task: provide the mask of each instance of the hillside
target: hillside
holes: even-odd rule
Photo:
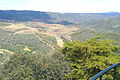
[[[120,16],[116,16],[118,17],[109,18],[111,19],[104,20],[100,23],[95,25],[96,26],[92,26],[93,28],[97,28],[101,30],[102,31],[107,32],[105,31],[111,32],[120,33]]]
[[[88,24],[90,26],[100,23],[102,20],[107,19],[114,17],[118,15],[120,15],[120,14],[116,14],[102,13],[48,13],[50,16],[51,17],[55,19],[54,21],[53,19],[54,22],[59,21],[59,22],[62,21],[67,21],[73,23],[77,25],[87,26]]]
[[[6,10],[0,10],[0,20],[2,21],[0,24],[0,42],[1,48],[10,50],[14,51],[18,53],[24,52],[24,50],[33,51],[31,52],[40,53],[54,53],[55,48],[62,46],[64,42],[74,40],[79,40],[83,41],[92,37],[96,36],[102,32],[102,35],[100,36],[103,36],[103,34],[119,33],[120,31],[120,23],[119,25],[120,18],[119,13],[112,12],[110,13],[52,13],[48,12],[30,11],[24,11]],[[60,24],[65,24],[63,25]],[[38,45],[43,45],[41,46]],[[16,50],[13,49],[15,48]]]
[[[0,28],[0,43],[2,47],[2,48],[6,48],[14,51],[13,49],[15,48],[20,49],[16,51],[19,52],[24,52],[24,47],[26,50],[26,46],[29,50],[28,51],[47,53],[53,53],[55,48],[63,45],[60,45],[67,41],[75,40],[79,40],[83,41],[92,37],[93,37],[102,32],[102,34],[105,33],[119,33],[120,31],[120,23],[119,25],[120,17],[120,13],[111,12],[105,13],[52,13],[48,12],[30,11],[25,11],[7,10],[0,10],[0,21],[1,19]],[[41,45],[43,46],[39,46],[39,44]]]
[[[14,22],[18,22],[31,21],[44,21],[44,22],[49,20],[50,19],[52,18],[45,12],[35,11],[26,11],[22,10],[24,11],[9,10],[0,10],[0,20],[3,21]]]
[[[5,49],[18,53],[30,52],[37,53],[46,54],[50,54],[54,53],[56,48],[59,47],[61,47],[63,44],[64,43],[62,38],[60,37],[63,35],[67,38],[71,37],[70,36],[70,34],[74,33],[72,32],[80,29],[78,28],[73,27],[69,28],[66,26],[58,24],[48,24],[40,22],[29,22],[25,23],[0,23],[1,24],[0,29],[0,46],[1,44],[0,48],[3,49]],[[10,25],[7,25],[8,24]]]
[[[103,20],[104,20],[120,15],[119,13],[114,13],[110,12],[106,13],[56,13],[46,12],[34,11],[20,10],[22,11],[10,10],[0,10],[0,21],[9,22],[23,22],[32,21],[37,22],[35,21],[44,22],[50,23],[52,24],[57,23],[55,24],[71,25],[75,25],[73,24],[85,26],[87,25],[91,26],[99,23]]]

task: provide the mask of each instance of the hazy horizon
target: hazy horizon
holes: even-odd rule
[[[111,11],[107,12],[57,12],[45,11],[32,10],[21,10],[9,9],[4,10],[6,9],[0,9],[2,11],[35,11],[42,12],[55,13],[62,13],[60,14],[69,13],[92,13],[90,14],[94,13],[92,14],[97,13],[120,13],[120,12]]]

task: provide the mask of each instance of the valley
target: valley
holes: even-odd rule
[[[75,31],[79,30],[79,28],[73,27],[69,28],[66,26],[58,24],[50,24],[39,22],[29,22],[25,23],[7,23],[5,24],[10,24],[8,27],[7,25],[3,27],[2,25],[0,28],[0,30],[4,31],[3,32],[3,33],[1,32],[1,36],[6,32],[7,32],[9,33],[2,37],[1,40],[1,45],[7,46],[3,43],[6,43],[9,48],[10,51],[11,49],[10,44],[12,47],[13,45],[17,47],[16,45],[20,45],[18,47],[24,48],[24,47],[29,45],[27,43],[29,43],[31,39],[33,42],[31,43],[35,45],[36,45],[36,41],[35,41],[36,39],[38,43],[39,42],[43,44],[38,44],[39,46],[37,47],[45,47],[47,50],[47,47],[51,49],[50,52],[51,54],[54,53],[55,49],[56,46],[61,47],[62,47],[64,43],[62,38],[60,37],[63,35],[67,38],[69,38],[70,40],[71,36],[70,35]],[[30,52],[33,50],[27,50],[26,51]],[[31,45],[30,47],[34,47],[35,46]],[[26,42],[26,39],[28,38],[28,41]],[[2,23],[0,24],[4,24],[6,23]],[[24,51],[23,48],[22,51]],[[37,49],[36,49],[36,50],[40,51]],[[30,37],[31,35],[31,38],[28,37]],[[46,46],[41,46],[44,45]],[[37,51],[32,51],[35,52]],[[9,43],[10,45],[8,45]],[[14,51],[13,49],[12,51]]]
[[[109,40],[112,40],[113,41],[113,43],[111,43],[116,45],[119,46],[120,45],[120,14],[117,13],[112,14],[112,13],[63,13],[40,12],[39,11],[27,11],[6,10],[6,11],[3,10],[4,11],[0,10],[0,79],[1,79],[1,76],[6,79],[5,80],[9,80],[9,78],[12,78],[11,80],[15,77],[18,80],[18,78],[16,76],[19,76],[19,78],[23,78],[21,77],[24,74],[30,76],[26,78],[26,80],[38,80],[41,79],[42,80],[73,80],[65,77],[65,74],[70,73],[71,68],[70,68],[70,65],[72,65],[72,68],[76,68],[77,69],[76,67],[73,67],[75,65],[81,62],[80,62],[82,59],[79,59],[81,56],[84,56],[84,54],[76,55],[72,53],[82,53],[81,51],[78,50],[82,50],[81,48],[81,45],[83,47],[83,53],[88,50],[87,50],[92,48],[93,51],[95,51],[97,54],[99,52],[101,53],[108,52],[107,56],[109,54],[111,49],[113,49],[113,48],[111,48],[111,45],[108,45],[109,44]],[[91,62],[88,62],[88,63],[91,63],[91,64],[87,64],[87,68],[88,66],[92,66],[92,64],[94,65],[98,64],[98,67],[100,66],[102,66],[97,63],[97,61],[95,63],[94,60],[96,60],[100,58],[98,61],[103,61],[106,59],[108,61],[109,64],[109,60],[111,63],[114,63],[114,59],[113,62],[112,62],[112,59],[110,60],[109,59],[110,59],[109,57],[111,57],[110,55],[109,57],[101,56],[100,54],[99,56],[96,55],[96,56],[93,57],[93,61],[94,63]],[[97,36],[99,36],[101,41],[105,41],[100,43],[99,41],[97,42],[94,41],[95,39],[94,39],[92,41],[88,39],[91,39]],[[74,59],[79,59],[78,61],[78,63],[75,62],[76,64],[70,63],[72,60],[73,59],[74,62]],[[1,75],[3,71],[4,74],[4,70],[2,70],[4,68],[6,72],[5,75]],[[91,53],[88,52],[90,57],[92,55],[93,56],[92,52],[92,50]],[[114,58],[116,58],[116,62],[117,62],[118,57],[114,56]],[[103,50],[102,52],[101,51],[96,52],[99,49]],[[104,50],[105,47],[106,49],[110,49],[109,51]],[[66,56],[66,54],[63,53],[68,53],[69,55]],[[83,59],[84,62],[87,58]],[[71,61],[67,61],[69,58]],[[10,75],[7,75],[7,73],[10,73]],[[115,49],[117,50],[117,47],[114,48]],[[82,67],[78,65],[77,67]],[[16,14],[16,16],[12,14]],[[116,52],[119,53],[120,51]],[[9,15],[6,17],[6,15]],[[89,41],[91,41],[90,43]],[[94,44],[96,44],[96,45],[94,45]],[[93,47],[92,45],[94,45]],[[87,49],[86,47],[88,47]],[[118,56],[119,54],[117,54]],[[72,57],[71,55],[73,55]],[[90,61],[89,59],[88,61]],[[84,63],[82,62],[82,64]],[[103,63],[102,65],[104,65]],[[82,66],[83,68],[84,66]],[[83,70],[83,72],[85,71]],[[34,75],[35,77],[33,77]],[[92,59],[92,56],[91,59]],[[11,67],[11,68],[8,68]]]

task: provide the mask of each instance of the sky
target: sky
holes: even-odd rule
[[[53,12],[68,13],[92,13],[107,12],[120,12],[120,0],[0,0],[0,10],[27,10],[42,11]]]

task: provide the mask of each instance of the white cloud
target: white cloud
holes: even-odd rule
[[[21,4],[21,6],[19,5],[20,6],[15,6],[12,4],[14,6],[12,6],[14,9],[31,10],[43,11],[58,12],[104,12],[115,11],[119,11],[120,13],[120,0],[19,0],[19,2],[15,4]],[[0,2],[1,4],[1,1],[5,1],[4,0],[0,0]],[[25,1],[24,3],[22,2]],[[7,7],[10,8],[12,7]],[[14,1],[16,0],[12,0]]]
[[[35,8],[35,10],[49,11],[56,12],[100,12],[115,11],[120,11],[120,0],[105,0],[101,1],[89,0],[39,0],[41,1],[37,0],[38,2]]]

